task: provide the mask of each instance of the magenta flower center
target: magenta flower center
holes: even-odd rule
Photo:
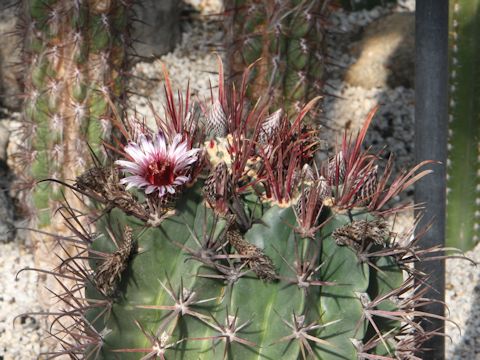
[[[158,160],[149,164],[148,168],[146,170],[145,177],[147,181],[153,185],[160,186],[164,186],[172,184],[175,180],[176,176],[174,169],[175,167],[173,163],[167,159],[161,159],[163,160]]]

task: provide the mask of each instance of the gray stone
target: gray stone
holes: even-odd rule
[[[19,70],[19,66],[21,57],[21,40],[16,31],[16,27],[18,22],[17,7],[12,5],[12,1],[0,1],[0,95],[0,104],[12,110],[18,110],[21,104],[21,74]]]
[[[13,211],[6,203],[11,201],[4,192],[0,192],[0,202],[2,202],[2,205],[0,205],[0,243],[4,243],[9,242],[14,240],[16,232],[15,230],[15,226],[13,222]]]
[[[10,197],[9,192],[11,174],[10,173],[7,164],[7,149],[9,141],[9,137],[10,133],[8,128],[0,121],[0,242],[8,242],[13,240],[15,236],[15,228],[14,223],[15,217],[13,201]]]
[[[13,202],[9,195],[9,189],[10,177],[7,165],[4,160],[0,159],[0,243],[13,241],[16,233],[14,223],[15,218],[14,207]]]
[[[7,160],[7,151],[9,140],[10,133],[7,127],[5,127],[0,121],[0,161],[2,160],[6,162]]]
[[[180,19],[180,1],[176,0],[144,0],[135,5],[133,9],[136,17],[139,20],[134,22],[132,36],[134,40],[133,46],[137,55],[144,57],[157,57],[171,51],[181,38]]]
[[[395,13],[377,20],[366,27],[361,40],[352,45],[351,50],[357,60],[347,71],[345,79],[350,85],[368,88],[387,86],[393,88],[400,86],[414,88],[414,57],[415,20],[413,13]]]

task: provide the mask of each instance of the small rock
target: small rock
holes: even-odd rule
[[[15,237],[15,228],[14,224],[15,216],[13,202],[9,195],[10,176],[8,167],[6,161],[6,149],[8,141],[8,131],[4,128],[7,133],[7,140],[2,138],[2,129],[0,126],[0,243],[12,241]],[[4,144],[2,144],[2,140],[6,140]]]
[[[13,6],[14,1],[10,0],[0,0],[0,95],[0,104],[12,110],[18,110],[21,103],[20,92],[21,94],[21,73],[18,68],[18,65],[13,64],[20,64],[21,50],[19,46],[20,40],[19,36],[16,32],[16,27],[18,23],[18,17],[16,13],[16,6]]]
[[[141,20],[133,23],[133,39],[139,40],[134,42],[133,46],[136,54],[142,57],[157,57],[171,51],[181,38],[180,23],[180,12],[179,1],[175,0],[148,0],[140,2],[134,6],[133,10],[137,18]]]
[[[413,88],[414,82],[414,50],[415,24],[414,13],[394,13],[384,17],[372,23],[365,28],[362,39],[352,46],[352,51],[358,59],[349,69],[346,74],[345,80],[353,86],[360,86],[365,88],[382,87],[386,85],[392,88],[403,86],[407,88]]]
[[[14,214],[12,201],[11,200],[3,189],[0,189],[0,243],[4,242],[2,243],[13,241],[15,237]]]
[[[0,160],[3,160],[5,163],[7,160],[7,148],[8,146],[10,133],[7,127],[5,127],[0,121]]]

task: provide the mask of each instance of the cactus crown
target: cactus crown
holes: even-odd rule
[[[80,176],[71,188],[97,203],[85,220],[66,204],[63,213],[71,230],[78,236],[74,241],[78,252],[68,258],[52,273],[60,282],[63,277],[76,280],[76,284],[55,295],[69,307],[58,316],[50,331],[64,347],[53,355],[68,353],[72,358],[133,359],[218,359],[318,358],[327,359],[412,359],[422,341],[433,335],[422,330],[420,319],[429,316],[415,309],[427,302],[414,281],[425,276],[414,271],[410,264],[439,249],[420,250],[411,232],[395,235],[385,219],[404,207],[385,207],[390,200],[429,171],[416,172],[422,164],[390,181],[392,159],[380,175],[377,164],[380,155],[362,149],[362,144],[374,110],[357,136],[344,135],[340,150],[323,165],[315,165],[314,156],[318,142],[318,132],[301,122],[317,100],[310,101],[291,119],[281,111],[269,113],[269,104],[257,103],[248,110],[245,105],[249,68],[239,89],[225,85],[221,65],[218,93],[205,108],[203,122],[194,115],[189,98],[175,100],[167,78],[166,117],[156,119],[158,129],[154,132],[138,121],[115,122],[124,138],[115,165],[97,166]]]

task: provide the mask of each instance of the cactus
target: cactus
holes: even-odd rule
[[[102,142],[110,137],[113,119],[119,119],[125,99],[125,79],[124,74],[127,64],[127,47],[129,43],[129,1],[28,0],[22,2],[24,51],[25,75],[25,97],[23,107],[23,144],[20,148],[16,159],[18,179],[15,186],[21,189],[20,198],[26,214],[31,219],[31,226],[37,230],[32,236],[33,252],[36,267],[62,266],[60,257],[77,253],[74,244],[59,245],[55,238],[43,237],[44,232],[55,233],[59,236],[72,236],[60,217],[53,217],[65,200],[79,213],[87,211],[88,206],[73,193],[63,186],[62,182],[74,179],[93,165],[92,159],[106,161],[106,153]],[[37,299],[42,306],[56,313],[58,304],[52,304],[50,291],[59,292],[62,288],[54,278],[47,278],[45,285],[38,288]],[[49,178],[56,182],[44,182]]]
[[[440,249],[420,249],[412,232],[394,235],[386,219],[407,205],[389,204],[392,198],[429,172],[420,170],[422,164],[390,181],[392,159],[380,175],[377,164],[379,155],[361,149],[368,126],[374,115],[372,111],[357,137],[344,136],[341,148],[325,165],[316,168],[312,157],[318,146],[317,132],[302,122],[317,100],[313,99],[293,117],[268,113],[269,103],[248,110],[244,107],[249,73],[245,73],[241,88],[225,86],[221,67],[218,94],[205,109],[202,130],[188,96],[175,100],[167,77],[166,118],[157,117],[155,132],[132,118],[118,126],[124,141],[115,164],[96,166],[77,178],[75,184],[68,186],[97,204],[90,214],[79,215],[67,203],[63,211],[69,227],[77,236],[60,242],[75,242],[78,252],[64,259],[61,270],[46,271],[63,283],[63,279],[74,280],[75,286],[66,286],[55,296],[70,309],[59,312],[51,330],[63,349],[49,355],[69,354],[73,358],[98,359],[255,359],[281,358],[286,359],[410,359],[420,351],[422,342],[434,335],[421,330],[420,319],[430,316],[415,309],[430,300],[421,297],[424,274],[416,273],[411,264]]]
[[[325,26],[329,0],[311,1],[290,0],[286,1],[244,0],[230,0],[225,2],[226,19],[228,32],[226,45],[229,74],[236,79],[240,79],[245,68],[256,61],[256,66],[252,72],[248,94],[250,101],[273,96],[269,102],[274,110],[283,107],[289,113],[300,110],[302,104],[307,102],[323,90],[325,55]]]
[[[450,3],[450,15],[449,24],[450,28],[449,51],[450,64],[449,68],[450,78],[449,133],[447,181],[447,244],[466,251],[474,247],[480,238],[480,121],[479,117],[480,105],[480,93],[475,80],[479,72],[477,65],[480,58],[480,47],[477,36],[480,32],[479,16],[480,8],[480,0],[469,1],[453,0]]]
[[[60,180],[73,179],[90,167],[92,155],[89,148],[100,158],[105,158],[101,140],[108,137],[111,126],[110,120],[114,111],[110,104],[120,104],[125,90],[123,73],[126,65],[126,51],[128,43],[128,1],[76,1],[32,0],[23,2],[24,21],[25,59],[27,66],[25,80],[24,125],[25,147],[21,149],[19,162],[26,168],[23,184],[26,188],[33,188],[33,203],[30,210],[35,216],[40,227],[50,224],[50,214],[61,205],[63,198],[61,186],[43,183],[34,186],[36,181],[48,178]]]

